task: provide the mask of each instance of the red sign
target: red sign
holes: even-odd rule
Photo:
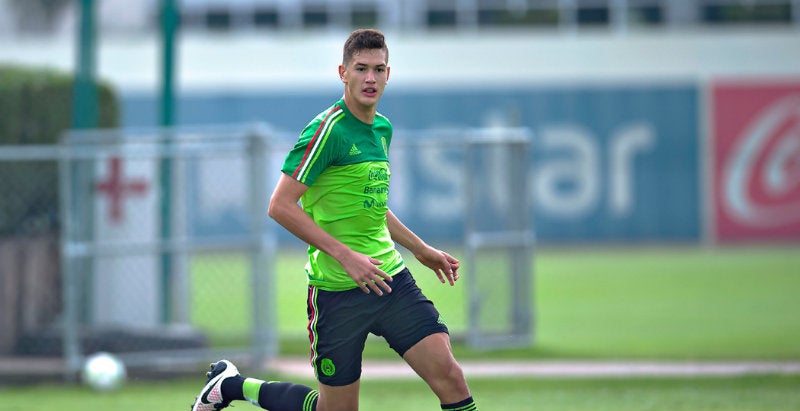
[[[113,157],[109,159],[109,174],[104,180],[100,181],[95,185],[98,192],[107,196],[110,202],[110,221],[114,223],[118,223],[123,220],[123,212],[122,202],[125,196],[130,194],[143,195],[147,190],[147,184],[144,180],[129,181],[124,180],[122,169],[122,163],[119,157]]]
[[[712,93],[713,126],[714,130],[711,150],[714,156],[713,177],[715,221],[715,234],[718,241],[727,242],[758,240],[800,240],[800,82],[745,82],[715,83]]]

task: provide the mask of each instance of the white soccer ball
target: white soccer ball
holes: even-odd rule
[[[105,352],[100,352],[90,355],[85,361],[82,372],[82,381],[91,388],[101,391],[109,391],[117,389],[125,382],[127,375],[126,368],[123,362],[113,355]]]

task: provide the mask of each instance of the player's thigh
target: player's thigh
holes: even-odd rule
[[[309,337],[311,344],[311,357],[316,376],[320,383],[330,386],[347,386],[360,379],[362,364],[362,354],[371,323],[371,319],[377,315],[368,294],[364,294],[360,289],[338,292],[323,291],[309,287]]]
[[[384,337],[392,348],[401,356],[405,355],[406,351],[429,335],[449,332],[434,304],[424,295],[417,285],[411,274],[407,270],[396,275],[392,284],[393,292],[386,297],[392,301],[382,312],[380,318],[371,329],[373,333]]]
[[[444,333],[435,333],[424,338],[405,352],[403,359],[422,377],[427,380],[429,378],[440,378],[445,376],[449,373],[451,368],[458,365],[452,354],[448,334]]]
[[[350,384],[343,386],[332,386],[319,383],[318,386],[319,395],[316,410],[319,411],[354,411],[358,410],[359,404],[359,399],[360,379]]]

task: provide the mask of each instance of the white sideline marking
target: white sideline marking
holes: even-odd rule
[[[485,361],[468,361],[460,361],[466,377],[506,377],[511,376],[574,377],[688,377],[781,374],[791,375],[800,374],[800,362],[745,361],[741,362],[654,362],[588,361]],[[363,365],[362,377],[373,379],[378,378],[392,379],[401,378],[416,378],[415,372],[402,361],[365,361]],[[313,378],[313,372],[308,361],[301,359],[284,359],[273,360],[269,365],[269,370],[289,376]]]

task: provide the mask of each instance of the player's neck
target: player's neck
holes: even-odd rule
[[[377,110],[377,106],[367,106],[360,104],[356,101],[347,95],[344,96],[344,101],[347,108],[355,117],[361,121],[366,124],[373,124],[374,120]]]

